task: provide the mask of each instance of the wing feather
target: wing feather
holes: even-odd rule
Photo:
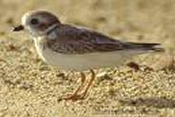
[[[62,25],[62,26],[57,28],[57,31],[55,31],[56,34],[55,39],[50,39],[52,40],[48,41],[48,46],[53,50],[60,53],[69,54],[83,54],[87,53],[104,52],[109,52],[122,50],[131,49],[145,49],[149,50],[149,49],[158,44],[152,44],[152,47],[151,44],[143,44],[145,43],[140,44],[136,43],[124,42],[117,40],[111,38],[100,33],[84,28],[79,28],[68,25]]]

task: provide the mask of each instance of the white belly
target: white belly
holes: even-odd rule
[[[73,55],[75,54],[64,54],[58,53],[53,51],[48,48],[46,48],[43,50],[37,48],[38,53],[43,60],[47,63],[51,65],[58,66],[58,68],[66,70],[77,71],[81,71],[95,68],[108,67],[113,67],[119,65],[121,65],[127,58],[131,57],[132,52],[126,51],[125,52],[121,51],[96,53],[79,54]]]
[[[75,71],[82,71],[96,68],[107,67],[112,67],[120,65],[126,60],[134,55],[139,54],[141,54],[146,52],[148,51],[140,50],[128,50],[122,51],[104,52],[93,53],[79,54],[64,54],[53,51],[47,47],[46,47],[43,49],[41,45],[43,45],[40,43],[44,43],[44,38],[39,38],[34,40],[35,42],[35,46],[40,57],[48,64],[56,66],[61,69]]]

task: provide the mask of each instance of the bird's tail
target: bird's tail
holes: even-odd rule
[[[157,43],[137,43],[130,42],[129,41],[128,46],[130,49],[134,49],[138,50],[136,49],[145,51],[158,52],[164,52],[165,51],[163,47],[162,48],[161,44]]]

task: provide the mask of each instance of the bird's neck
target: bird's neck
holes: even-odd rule
[[[55,29],[59,27],[59,24],[54,24],[52,25],[45,30],[44,33],[46,35],[50,35]]]
[[[52,25],[43,31],[38,31],[37,29],[37,31],[30,29],[29,30],[29,31],[33,38],[43,37],[44,36],[48,36],[52,34],[59,26],[59,24],[54,24]]]

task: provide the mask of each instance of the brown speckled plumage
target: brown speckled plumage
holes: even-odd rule
[[[157,43],[153,43],[149,44],[141,43],[123,42],[113,39],[100,33],[83,28],[74,27],[69,25],[60,24],[57,28],[55,28],[54,32],[49,32],[52,33],[56,33],[53,35],[56,35],[56,38],[48,40],[48,47],[57,52],[65,54],[81,54],[97,52],[107,52],[124,50],[133,49],[138,50],[136,49],[151,50],[155,50],[155,46],[160,45]]]

